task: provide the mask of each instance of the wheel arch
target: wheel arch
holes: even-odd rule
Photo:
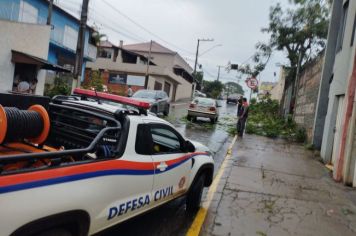
[[[26,224],[22,226],[12,233],[10,236],[18,236],[31,235],[35,235],[48,230],[55,228],[63,228],[70,231],[73,235],[84,236],[88,234],[90,223],[90,216],[86,211],[82,210],[72,210],[74,211],[69,211],[56,214],[37,219]]]
[[[213,180],[214,166],[214,164],[212,163],[207,163],[200,165],[194,172],[193,170],[194,175],[194,178],[191,179],[189,189],[193,186],[194,181],[196,181],[203,173],[205,176],[204,185],[205,187],[209,187],[211,184]],[[199,163],[194,163],[195,162],[197,162],[193,159],[193,169],[194,169],[194,166],[198,164]]]

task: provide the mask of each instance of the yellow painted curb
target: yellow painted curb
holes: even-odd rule
[[[214,179],[212,184],[209,189],[206,200],[202,203],[202,207],[199,210],[193,222],[186,235],[189,236],[198,236],[200,232],[202,226],[204,222],[209,208],[211,204],[211,202],[214,196],[222,176],[226,168],[227,162],[231,158],[232,148],[236,141],[237,137],[236,135],[233,140],[228,149],[227,153],[223,162],[217,174]]]

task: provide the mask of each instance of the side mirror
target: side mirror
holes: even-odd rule
[[[187,152],[195,152],[195,150],[196,150],[194,145],[189,141],[187,141],[189,140],[185,141],[185,148]]]

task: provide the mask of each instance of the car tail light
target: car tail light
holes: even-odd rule
[[[210,106],[209,111],[216,111],[216,108],[215,107],[211,107]]]
[[[195,108],[195,104],[190,104],[189,108]]]

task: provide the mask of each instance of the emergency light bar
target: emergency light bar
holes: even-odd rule
[[[150,103],[140,101],[122,96],[111,94],[101,92],[97,92],[92,90],[81,89],[79,88],[75,88],[73,92],[73,94],[74,94],[95,98],[111,101],[126,105],[132,106],[138,108],[145,109],[149,109],[150,107]]]

